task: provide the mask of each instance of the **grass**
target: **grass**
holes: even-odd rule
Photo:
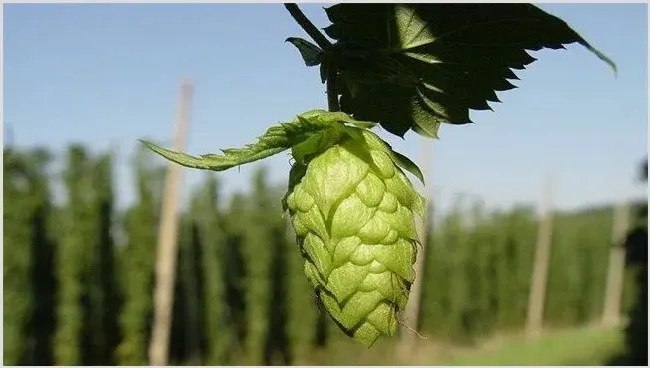
[[[494,366],[503,365],[538,366],[551,365],[606,365],[607,361],[623,349],[623,339],[622,332],[618,329],[585,328],[547,334],[535,341],[529,341],[522,338],[516,340],[504,342],[495,347],[484,348],[477,351],[458,355],[436,364],[445,365],[461,365],[465,366],[474,365]]]
[[[402,360],[396,350],[397,340],[383,339],[369,349],[363,348],[348,338],[333,339],[332,344],[328,349],[311,353],[305,358],[294,364],[308,365],[413,365],[500,366],[498,365],[517,366],[593,365],[598,366],[607,364],[609,360],[622,351],[624,347],[623,336],[621,329],[606,329],[594,327],[555,331],[546,331],[544,335],[535,341],[528,340],[517,334],[492,338],[476,347],[456,346],[429,340],[421,342],[414,353]]]

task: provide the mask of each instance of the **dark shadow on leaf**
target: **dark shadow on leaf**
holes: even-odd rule
[[[426,136],[435,137],[441,123],[462,124],[470,123],[469,110],[482,110],[491,109],[487,102],[499,102],[495,92],[516,88],[510,81],[518,79],[513,70],[522,70],[536,59],[527,52],[544,49],[564,49],[564,45],[575,43],[583,45],[615,69],[613,62],[589,44],[563,21],[530,4],[362,4],[342,3],[325,9],[332,24],[324,30],[335,41],[332,57],[339,67],[340,104],[342,110],[362,120],[377,121],[388,131],[402,138],[409,129]]]

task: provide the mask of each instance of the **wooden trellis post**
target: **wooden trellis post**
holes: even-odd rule
[[[606,290],[602,320],[603,327],[615,327],[620,323],[621,301],[624,281],[625,263],[625,248],[623,243],[629,227],[629,203],[623,203],[614,211],[612,234],[609,258]]]
[[[533,272],[531,276],[529,300],[528,307],[526,325],[526,335],[530,338],[537,338],[542,332],[545,299],[551,248],[553,231],[552,225],[552,185],[551,178],[547,177],[545,184],[541,207],[541,212],[540,223],[538,229],[538,233]]]
[[[170,163],[165,185],[164,194],[162,201],[161,218],[158,235],[155,287],[154,292],[154,317],[152,329],[152,336],[149,348],[149,365],[162,366],[167,365],[171,329],[178,248],[177,236],[178,232],[178,205],[181,175],[181,165]],[[189,111],[193,88],[190,81],[185,80],[181,84],[178,118],[176,124],[173,142],[173,149],[177,151],[184,151],[186,144],[186,128],[189,117]]]

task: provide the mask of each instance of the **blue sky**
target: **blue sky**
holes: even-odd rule
[[[280,4],[111,4],[93,5],[65,4],[9,4],[4,6],[4,122],[12,125],[15,144],[25,147],[47,146],[60,155],[69,143],[81,141],[96,152],[112,148],[117,151],[117,182],[121,204],[133,199],[129,162],[139,138],[146,137],[159,142],[169,142],[173,129],[180,78],[191,77],[195,86],[188,150],[195,155],[250,143],[271,125],[308,110],[326,107],[326,96],[316,68],[306,68],[298,52],[283,40],[290,36],[307,37]],[[494,112],[472,112],[473,125],[441,127],[439,140],[433,143],[432,187],[440,204],[445,208],[460,192],[481,198],[490,206],[509,206],[515,203],[539,201],[544,176],[551,174],[554,179],[556,207],[570,208],[645,195],[645,188],[635,180],[639,160],[646,155],[647,123],[647,4],[545,4],[540,7],[565,20],[591,43],[614,59],[620,70],[616,78],[607,65],[580,46],[573,45],[564,50],[535,52],[538,61],[518,73],[517,89],[498,94],[502,104],[493,104]],[[248,189],[249,176],[258,163],[219,174],[226,193]],[[286,183],[289,166],[288,156],[284,154],[265,160],[272,182]],[[387,138],[396,149],[418,161],[423,139],[409,133],[405,139]],[[329,24],[319,4],[302,4],[302,9],[320,29]],[[184,188],[198,183],[205,173],[184,169]]]

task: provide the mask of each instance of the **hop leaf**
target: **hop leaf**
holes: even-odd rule
[[[318,65],[322,62],[323,52],[319,47],[301,38],[291,37],[287,38],[286,42],[289,42],[295,46],[300,52],[307,67],[308,66],[314,66]]]
[[[341,109],[360,119],[377,121],[388,131],[402,138],[409,129],[424,136],[435,137],[441,123],[461,124],[470,123],[469,111],[491,109],[487,102],[499,102],[495,91],[506,91],[516,87],[509,81],[518,79],[512,69],[523,69],[535,60],[527,51],[544,49],[562,49],[565,45],[576,43],[585,47],[616,70],[614,63],[561,20],[530,4],[382,4],[340,3],[325,9],[332,24],[325,29],[326,33],[337,41],[334,46],[341,88]]]
[[[324,110],[311,110],[297,117],[291,122],[277,125],[270,128],[263,134],[255,144],[249,144],[242,148],[231,148],[222,150],[223,155],[207,154],[197,157],[182,153],[169,150],[147,141],[141,140],[143,144],[153,151],[171,161],[186,167],[217,171],[222,171],[233,167],[263,159],[284,151],[296,144],[303,141],[315,133],[330,128],[332,124],[332,117]]]
[[[297,162],[292,169],[290,188],[286,197],[286,202],[304,259],[304,271],[325,309],[345,333],[369,347],[381,336],[391,336],[396,332],[398,313],[405,307],[414,277],[413,265],[416,259],[418,237],[415,228],[415,214],[423,214],[424,201],[395,162],[390,149],[372,132],[356,128],[349,128],[353,133],[316,156],[306,164]]]

